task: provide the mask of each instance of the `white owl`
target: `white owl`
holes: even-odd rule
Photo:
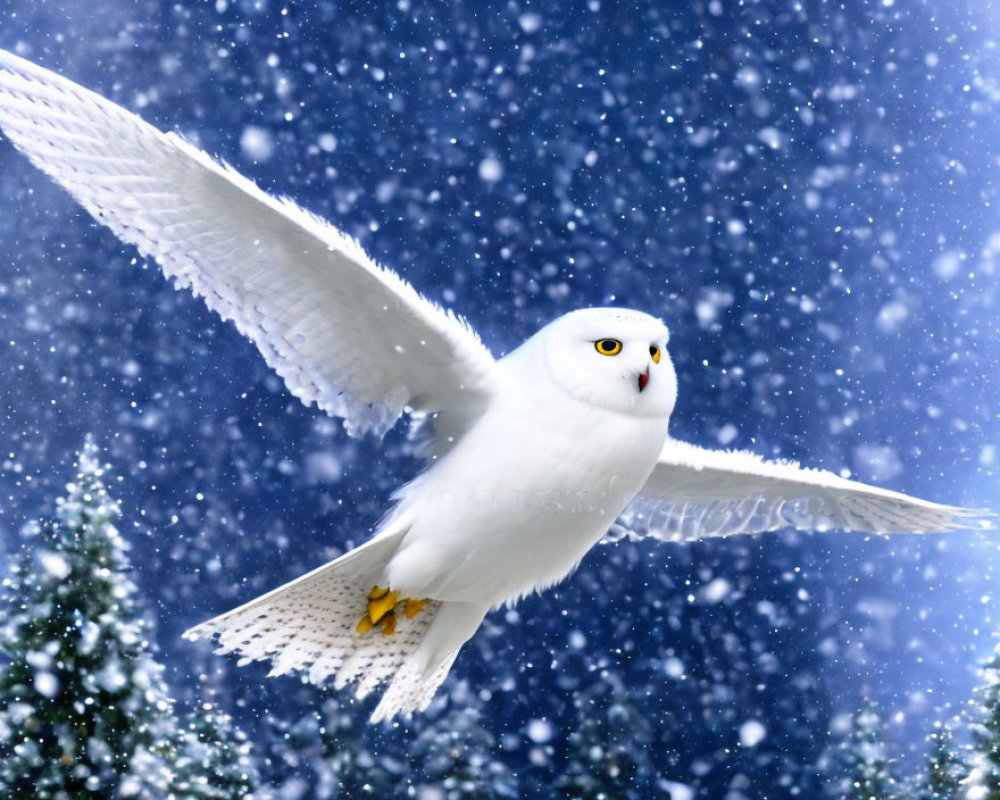
[[[356,683],[359,697],[385,685],[373,721],[425,708],[488,610],[562,580],[619,517],[631,531],[680,540],[795,527],[805,529],[839,528],[883,533],[941,531],[987,522],[981,516],[785,463],[768,463],[748,453],[707,451],[668,438],[668,422],[676,400],[676,379],[666,348],[668,333],[662,322],[636,310],[597,308],[573,312],[549,324],[504,358],[495,359],[463,320],[431,303],[395,274],[374,264],[351,238],[286,200],[276,199],[171,133],[164,134],[118,106],[40,67],[0,50],[0,128],[34,163],[66,188],[95,217],[160,264],[178,287],[189,287],[253,341],[296,397],[344,420],[350,433],[385,432],[405,411],[432,424],[435,436],[426,470],[396,493],[396,503],[369,542],[285,586],[186,632],[189,639],[216,636],[222,651],[273,663],[273,675],[297,671],[313,682]]]

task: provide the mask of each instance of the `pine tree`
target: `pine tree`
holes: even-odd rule
[[[1000,645],[998,645],[992,657],[981,669],[982,684],[976,691],[976,710],[974,716],[979,719],[973,726],[973,750],[969,775],[964,786],[967,800],[1000,800]]]
[[[958,800],[961,796],[961,785],[962,777],[965,773],[965,766],[955,750],[951,729],[946,726],[939,726],[928,738],[928,749],[926,770],[917,788],[912,794],[913,800]]]
[[[391,797],[397,777],[378,761],[373,750],[368,723],[359,708],[336,697],[331,697],[323,705],[321,741],[328,781],[334,785],[333,795],[344,800]]]
[[[417,784],[417,794],[422,797],[421,790],[433,786],[436,795],[446,800],[495,800],[520,797],[516,778],[495,754],[497,747],[494,737],[482,724],[478,700],[465,685],[459,684],[452,694],[452,700],[439,716],[431,718],[409,748],[409,759],[412,769],[396,796],[402,796]]]
[[[577,726],[569,736],[570,756],[568,766],[558,782],[566,797],[575,800],[616,800],[620,798],[644,798],[655,792],[655,786],[651,785],[656,773],[648,757],[651,735],[650,725],[641,711],[634,703],[621,679],[611,671],[604,671],[598,683],[573,696],[577,715]]]
[[[888,758],[882,731],[882,722],[878,707],[874,702],[869,702],[853,718],[851,728],[841,747],[842,758],[847,769],[847,783],[837,795],[840,800],[892,800],[900,796],[901,784],[892,771],[892,761]]]
[[[174,744],[171,764],[173,771],[170,783],[171,797],[180,800],[263,800],[267,793],[258,790],[259,776],[248,739],[233,723],[232,719],[211,700],[203,700],[189,717],[187,726],[180,731]]]
[[[1,636],[4,665],[0,668],[0,796],[11,799],[64,800],[113,796],[160,797],[169,774],[158,753],[164,746],[171,721],[171,706],[161,677],[162,669],[151,656],[144,623],[136,613],[135,587],[129,578],[126,546],[115,526],[121,512],[105,488],[95,446],[88,441],[79,457],[77,478],[57,505],[55,521],[29,527],[19,562],[4,582],[5,620]]]
[[[390,738],[387,755],[380,731],[369,724],[363,711],[353,699],[335,691],[323,704],[321,708],[292,720],[273,715],[268,718],[270,733],[267,748],[272,759],[284,767],[282,771],[291,776],[286,783],[275,787],[275,795],[299,796],[305,783],[312,787],[311,797],[345,800],[380,799],[406,795],[395,792],[396,784],[406,769],[405,752],[400,752],[395,741]],[[381,755],[376,751],[379,744],[384,748]]]

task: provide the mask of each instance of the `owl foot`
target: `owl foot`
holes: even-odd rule
[[[417,600],[412,598],[407,598],[404,603],[404,613],[407,618],[413,618],[422,610],[428,599]]]
[[[372,630],[376,625],[380,626],[383,635],[390,635],[395,632],[397,620],[397,606],[401,607],[403,613],[408,618],[413,618],[422,610],[427,601],[426,599],[418,600],[406,597],[403,601],[399,601],[399,592],[391,591],[387,588],[374,586],[368,594],[368,609],[356,626],[356,631],[360,634],[365,634]]]

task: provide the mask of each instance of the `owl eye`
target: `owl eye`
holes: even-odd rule
[[[616,339],[610,338],[595,341],[595,347],[597,351],[603,355],[610,356],[617,355],[622,349],[622,342]]]
[[[655,364],[660,362],[660,352],[659,348],[655,345],[650,345],[649,350],[650,355]]]

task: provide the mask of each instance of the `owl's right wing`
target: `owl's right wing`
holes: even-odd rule
[[[457,434],[482,411],[494,358],[463,320],[423,297],[395,273],[376,265],[353,239],[287,200],[270,196],[234,170],[217,162],[174,133],[162,133],[126,110],[64,78],[9,53],[0,50],[0,128],[31,161],[63,186],[98,220],[159,264],[177,287],[187,287],[252,340],[295,396],[345,420],[349,433],[385,432],[407,407],[422,412],[443,412],[448,430]]]
[[[620,518],[619,533],[675,541],[795,528],[802,530],[838,529],[877,533],[929,533],[963,529],[992,529],[991,514],[936,503],[849,480],[827,471],[803,468],[792,462],[769,462],[750,452],[708,450],[668,438],[646,485]]]

